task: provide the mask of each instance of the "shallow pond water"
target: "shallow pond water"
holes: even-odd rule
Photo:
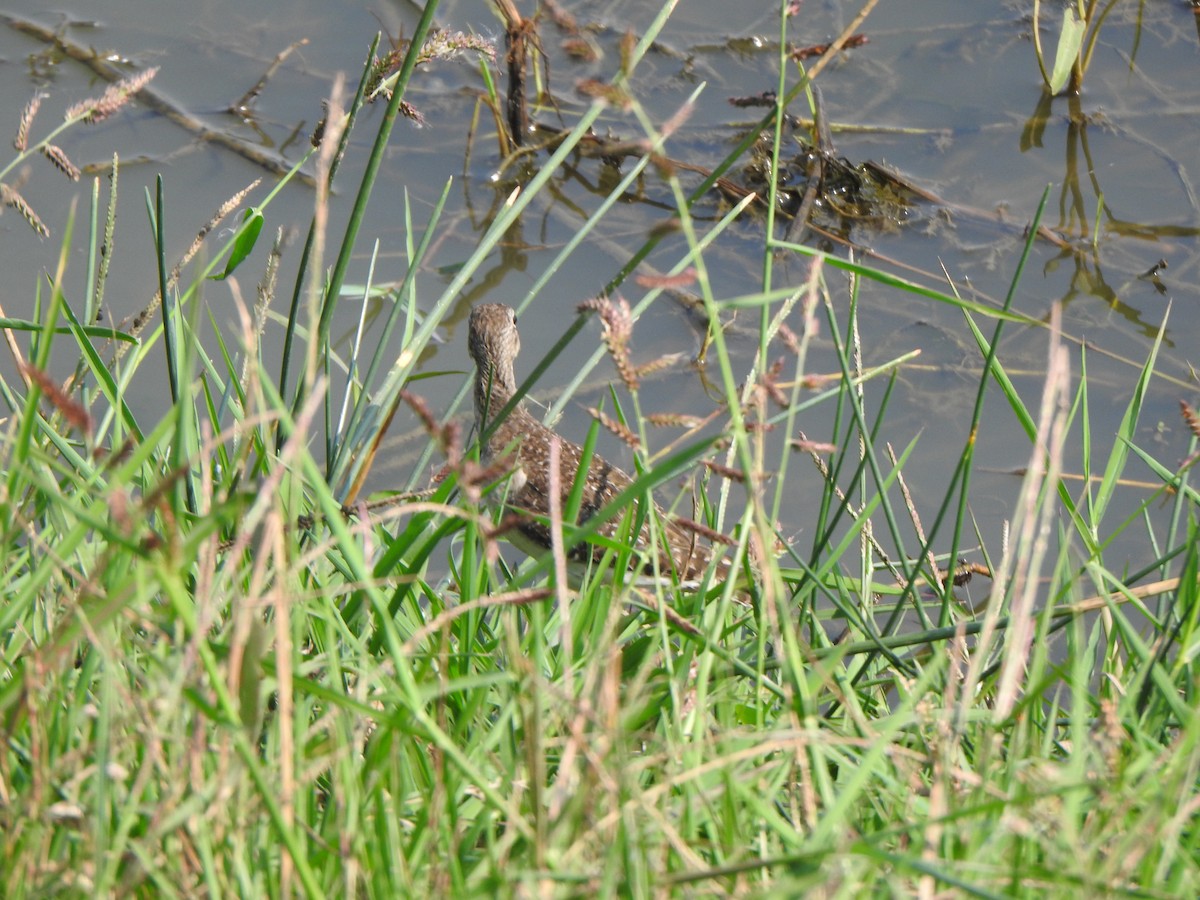
[[[1023,244],[1023,231],[1048,184],[1051,197],[1042,223],[1082,253],[1039,241],[1016,294],[1014,307],[1039,322],[1060,302],[1076,378],[1086,342],[1094,439],[1104,454],[1168,308],[1170,318],[1137,439],[1169,467],[1186,457],[1189,437],[1177,404],[1198,402],[1193,351],[1200,333],[1200,210],[1194,185],[1200,126],[1200,39],[1195,12],[1186,2],[1120,3],[1104,26],[1081,96],[1045,100],[1031,42],[1031,3],[883,2],[861,26],[868,42],[844,53],[817,79],[837,154],[851,165],[881,164],[946,202],[916,201],[901,220],[863,218],[846,226],[846,237],[874,254],[873,264],[943,290],[945,273],[971,298],[994,304],[1006,296]],[[354,82],[374,32],[410,33],[420,11],[411,4],[290,2],[286,15],[251,14],[228,0],[175,6],[128,1],[94,19],[85,11],[46,13],[39,4],[17,3],[6,10],[133,68],[159,66],[155,89],[213,128],[287,161],[300,158],[336,72]],[[398,280],[404,272],[404,198],[422,222],[448,179],[454,178],[438,241],[421,277],[430,295],[439,292],[516,182],[502,166],[488,116],[476,104],[483,85],[476,59],[468,56],[422,69],[408,94],[426,124],[398,124],[361,236],[351,282],[364,282],[373,241],[379,241],[376,281]],[[720,162],[762,110],[729,103],[777,87],[778,6],[684,1],[637,72],[630,89],[659,126],[703,88],[665,150],[673,159],[707,168]],[[261,175],[264,194],[275,177],[227,149],[198,139],[153,112],[136,106],[92,129],[76,128],[61,143],[75,162],[98,164],[121,154],[121,204],[108,313],[116,322],[142,308],[157,284],[143,194],[161,171],[168,200],[167,245],[179,254],[223,199]],[[861,336],[867,365],[921,349],[919,361],[901,370],[882,436],[900,447],[921,436],[905,475],[916,496],[934,503],[965,440],[981,360],[959,311],[867,282],[860,298]],[[518,302],[615,181],[602,159],[572,159],[446,316],[424,369],[453,373],[420,382],[431,408],[446,412],[466,377],[465,320],[472,303]],[[650,173],[533,301],[521,321],[525,351],[517,374],[525,375],[574,320],[576,305],[600,290],[675,206],[667,185]],[[644,2],[565,3],[596,55],[584,61],[567,53],[565,32],[543,24],[546,86],[558,104],[536,112],[547,124],[571,123],[588,104],[575,88],[583,80],[612,78],[626,33],[641,34],[660,7]],[[53,270],[72,197],[85,208],[89,183],[70,184],[46,166],[32,166],[21,190],[53,233],[39,239],[12,210],[0,222],[4,310],[13,317],[30,316],[39,270]],[[44,92],[46,122],[74,101],[104,88],[87,68],[10,23],[0,23],[0,119],[15,131],[21,109],[35,91]],[[979,440],[971,505],[986,541],[995,541],[1012,510],[1018,481],[1010,472],[1028,463],[1030,448],[1005,403],[993,396]],[[761,288],[764,217],[754,213],[736,221],[705,257],[716,297],[745,295]],[[634,350],[640,359],[696,355],[700,333],[677,305],[664,300],[647,311],[636,327]],[[1000,355],[1029,408],[1037,408],[1046,366],[1046,329],[1010,326]],[[707,414],[713,406],[695,369],[683,362],[660,372],[644,391],[643,410]],[[858,13],[859,5],[808,0],[788,22],[788,42],[805,46],[830,40]],[[429,473],[414,471],[417,424],[398,416],[391,445],[371,477],[374,489],[422,483]],[[365,112],[340,177],[330,234],[340,235],[381,108]],[[598,327],[590,324],[545,374],[533,394],[552,398],[599,346]],[[562,412],[561,430],[580,439],[613,373],[604,359]],[[492,7],[477,0],[448,0],[440,5],[437,24],[502,40]],[[266,229],[307,227],[313,192],[292,183],[272,209]],[[793,475],[783,530],[802,535],[817,484]],[[218,327],[234,328],[236,317],[229,286],[213,283],[204,299]],[[632,116],[609,109],[596,129],[617,139],[643,136]],[[275,55],[295,46],[242,116],[227,110],[260,80]],[[809,260],[781,255],[775,260],[774,285],[803,282]],[[828,440],[833,411],[817,408],[803,426],[811,438]],[[661,243],[648,262],[664,270],[682,255],[682,238]],[[811,372],[835,369],[826,331],[808,362]],[[239,290],[251,297],[264,254],[262,247],[240,273]],[[163,404],[161,385],[145,382],[133,386],[135,400],[148,408]],[[729,207],[716,193],[695,210],[700,228]],[[739,365],[748,365],[757,342],[734,331],[730,340]],[[358,315],[347,303],[334,332],[348,339]],[[1136,508],[1148,492],[1134,486],[1122,492],[1122,513]],[[844,279],[828,271],[835,304],[849,303]],[[628,452],[605,435],[601,450],[628,465]],[[273,323],[264,339],[277,356],[281,329]],[[1157,280],[1141,277],[1162,259],[1169,263]],[[799,101],[788,112],[807,119],[809,109]],[[72,266],[84,266],[83,249],[74,248]],[[622,290],[634,302],[640,289],[630,282]],[[1078,434],[1066,458],[1079,460]]]

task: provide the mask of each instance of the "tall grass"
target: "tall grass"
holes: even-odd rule
[[[507,569],[469,447],[415,396],[416,363],[442,315],[604,109],[597,101],[479,238],[477,249],[441,294],[416,305],[418,272],[442,207],[410,227],[410,268],[383,339],[339,358],[328,328],[358,236],[354,223],[326,254],[322,188],[288,317],[288,374],[271,372],[258,348],[266,310],[241,306],[241,337],[199,341],[203,277],[221,270],[256,220],[250,214],[193,280],[176,279],[159,241],[162,311],[139,336],[99,331],[74,307],[103,285],[67,266],[77,229],[94,248],[107,227],[98,185],[80,224],[65,228],[60,262],[30,319],[4,321],[25,364],[20,378],[0,382],[4,404],[0,648],[0,863],[7,895],[437,896],[494,893],[568,895],[756,894],[1195,895],[1200,884],[1197,850],[1197,496],[1187,474],[1137,444],[1136,426],[1156,355],[1147,358],[1114,441],[1092,429],[1085,356],[1071,360],[1052,320],[1044,392],[1032,406],[1006,375],[1001,335],[1016,316],[1009,303],[995,309],[905,282],[868,265],[767,239],[761,287],[742,297],[719,297],[706,271],[706,249],[747,205],[706,226],[688,213],[698,197],[664,169],[686,244],[671,274],[690,272],[710,323],[735,310],[758,310],[759,355],[738,360],[713,326],[709,352],[725,413],[719,442],[699,428],[659,452],[639,449],[639,477],[620,505],[634,536],[648,491],[707,460],[737,475],[702,496],[701,519],[724,536],[739,579],[645,589],[626,576],[634,541],[617,542],[576,592],[557,579],[554,554]],[[921,302],[954,304],[977,343],[982,371],[971,436],[989,403],[1006,402],[1029,438],[1029,460],[1005,546],[983,548],[992,579],[987,603],[969,609],[947,572],[976,537],[969,510],[974,442],[967,440],[937,502],[911,503],[903,472],[918,442],[895,451],[878,443],[899,362],[865,370],[857,327],[866,279]],[[448,457],[447,476],[432,490],[364,504],[356,493],[399,403],[426,417],[430,457]],[[800,545],[779,546],[788,481],[819,472],[825,488]],[[1139,517],[1113,522],[1112,496],[1136,457],[1162,481]],[[649,150],[550,267],[562,266],[668,137],[628,98]],[[161,352],[167,362],[163,416],[147,419],[124,400]],[[1132,567],[1108,554],[1114,537],[1144,528],[1156,555]],[[645,449],[653,444],[636,390],[613,390],[617,411]],[[814,379],[806,363],[817,330],[831,335],[841,377]],[[783,251],[813,257],[803,285],[776,286],[770,260]],[[799,436],[797,415],[817,403],[836,411],[830,435]],[[48,374],[55,346],[80,355],[80,375],[65,389]],[[380,154],[413,67],[403,67],[373,152]],[[147,202],[157,225],[176,214],[163,184]],[[631,72],[665,20],[668,6],[626,58]],[[580,332],[576,326],[535,365],[532,382]],[[781,97],[803,88],[781,54]],[[370,202],[375,167],[369,165],[354,208]],[[1069,433],[1082,436],[1082,458],[1064,459]],[[557,523],[560,550],[585,531]],[[337,155],[328,151],[316,168],[327,186]],[[397,361],[383,356],[396,330],[404,346]],[[648,288],[632,314],[656,302],[662,286]],[[794,442],[768,441],[766,426],[783,427]],[[786,372],[771,365],[787,333]],[[1165,531],[1150,508],[1169,504]],[[540,278],[523,305],[542,304]],[[608,364],[598,348],[582,370]]]

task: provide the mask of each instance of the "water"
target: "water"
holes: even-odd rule
[[[1177,413],[1180,399],[1195,404],[1200,210],[1194,186],[1200,85],[1184,76],[1200,63],[1196,18],[1186,4],[1120,4],[1102,31],[1081,96],[1043,104],[1027,4],[947,2],[881,3],[862,27],[870,42],[841,56],[819,79],[838,154],[852,163],[881,162],[953,204],[957,212],[921,203],[903,228],[863,221],[850,236],[911,279],[944,289],[943,265],[960,289],[995,302],[1005,295],[1017,264],[1023,228],[1050,184],[1045,225],[1072,242],[1095,247],[1076,257],[1039,242],[1016,295],[1015,308],[1039,321],[1060,301],[1076,377],[1086,341],[1095,453],[1106,454],[1139,370],[1170,308],[1170,322],[1136,439],[1169,467],[1186,456],[1189,436]],[[336,72],[354,82],[374,32],[411,33],[418,11],[411,4],[291,2],[286,16],[259,17],[226,0],[171,7],[130,0],[94,22],[44,13],[38,4],[19,3],[9,9],[136,67],[159,66],[155,87],[184,110],[266,152],[298,160]],[[409,95],[427,123],[398,125],[348,280],[363,282],[372,241],[380,241],[376,280],[398,280],[404,271],[403,196],[422,219],[449,178],[455,179],[437,247],[422,277],[423,295],[436,296],[508,191],[486,114],[470,146],[465,139],[482,85],[475,61],[468,57],[423,69]],[[166,184],[168,257],[179,255],[222,200],[264,173],[254,164],[135,107],[98,126],[70,132],[61,145],[80,165],[122,156],[120,215],[108,313],[117,322],[143,308],[157,284],[143,194],[161,171]],[[633,93],[662,124],[703,84],[697,103],[667,147],[672,158],[707,167],[717,164],[761,111],[735,108],[727,101],[776,87],[777,13],[731,10],[726,2],[687,2],[680,5],[634,81]],[[981,361],[958,310],[867,283],[860,298],[862,335],[868,365],[920,348],[920,363],[902,371],[883,436],[900,447],[921,436],[905,474],[919,502],[934,504],[964,442]],[[470,367],[464,347],[466,314],[476,301],[516,303],[607,190],[608,173],[597,159],[574,159],[442,322],[443,343],[422,363],[427,370],[462,372],[421,381],[420,389],[434,410],[446,410]],[[524,375],[574,319],[576,305],[602,288],[674,205],[666,185],[652,176],[606,220],[522,318]],[[72,197],[86,206],[88,179],[74,185],[37,160],[21,190],[53,232],[40,240],[11,209],[0,221],[5,313],[30,316],[38,267],[53,270]],[[19,111],[35,90],[49,94],[38,121],[45,128],[71,102],[104,89],[87,68],[10,27],[0,27],[0,119],[15,131]],[[562,32],[544,24],[550,88],[568,125],[587,103],[574,89],[583,78],[611,79],[626,30],[641,33],[657,9],[648,2],[564,4],[588,30],[599,59],[582,63],[565,55]],[[992,396],[979,438],[971,504],[987,540],[995,541],[1012,510],[1018,480],[1007,472],[1028,463],[1030,446],[1001,398]],[[746,216],[716,242],[706,259],[717,297],[747,294],[761,286],[762,217]],[[699,336],[679,307],[662,301],[641,318],[633,342],[638,359],[696,354]],[[1038,405],[1046,359],[1043,327],[1009,327],[1000,354],[1028,407]],[[643,392],[643,410],[707,414],[713,407],[695,370],[682,363],[655,377]],[[856,5],[806,2],[789,24],[789,40],[800,45],[828,41],[856,14]],[[330,234],[340,236],[381,108],[366,112],[343,169]],[[392,486],[412,479],[414,422],[399,417],[371,487]],[[484,2],[450,0],[439,7],[439,24],[500,39],[499,21]],[[612,373],[603,361],[564,413],[561,430],[580,439]],[[534,391],[552,397],[598,344],[598,327],[589,325]],[[312,191],[293,183],[273,208],[264,233],[307,227]],[[784,531],[803,534],[817,479],[800,476],[785,511]],[[272,57],[302,40],[254,100],[250,119],[225,111],[263,76]],[[237,320],[229,286],[213,283],[204,298],[219,328],[233,328]],[[610,109],[596,130],[627,139],[641,136],[631,117]],[[163,391],[151,379],[132,386],[134,405],[162,407]],[[779,258],[775,285],[804,280],[807,260]],[[830,412],[818,409],[803,424],[811,438],[829,439]],[[239,272],[242,293],[251,298],[265,247]],[[682,242],[666,240],[649,262],[663,269],[680,256]],[[826,332],[809,364],[813,372],[835,369]],[[78,297],[86,258],[78,240],[70,258]],[[1121,491],[1123,513],[1146,498],[1145,487]],[[733,337],[737,362],[747,366],[755,342]],[[701,220],[718,215],[726,204],[714,196],[697,208]],[[334,334],[350,335],[357,313],[346,308]],[[1166,258],[1161,286],[1138,276]],[[630,456],[613,438],[601,449],[626,465]],[[268,354],[277,354],[282,330],[274,323],[266,335]],[[836,303],[846,304],[844,282],[830,272]],[[547,107],[537,118],[556,125],[559,115]],[[282,268],[294,271],[298,238]],[[1066,458],[1079,460],[1078,432]],[[285,281],[276,309],[292,291]]]

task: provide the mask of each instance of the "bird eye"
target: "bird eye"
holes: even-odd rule
[[[513,313],[512,319],[512,323],[514,326],[518,324],[518,319],[516,315],[514,314]]]

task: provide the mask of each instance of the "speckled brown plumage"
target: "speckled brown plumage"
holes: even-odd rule
[[[514,364],[521,346],[514,312],[508,305],[484,304],[473,309],[469,324],[469,352],[476,365],[474,401],[477,434],[485,439],[480,451],[484,464],[505,463],[512,472],[506,488],[500,488],[507,509],[522,515],[511,542],[529,554],[539,554],[551,546],[548,526],[536,517],[549,517],[549,456],[554,432],[542,425],[519,403],[501,420],[496,419],[516,391]],[[666,575],[673,571],[680,581],[693,581],[701,577],[710,559],[710,548],[698,545],[695,537],[677,526],[656,506],[659,519],[663,523],[670,555],[658,552],[659,571]],[[595,453],[590,459],[578,523],[586,522],[632,482],[628,475]],[[560,436],[560,509],[564,507],[582,457],[581,446]],[[590,553],[597,561],[603,550],[582,543],[568,550],[569,559],[576,564],[586,564]],[[620,516],[604,524],[598,532],[611,538],[619,525]],[[649,524],[639,534],[638,549],[650,546]],[[646,562],[644,574],[653,574],[653,562]]]

